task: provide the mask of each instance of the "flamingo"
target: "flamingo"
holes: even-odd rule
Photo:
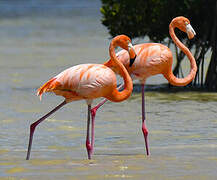
[[[116,77],[115,73],[108,67],[102,64],[83,64],[74,66],[65,70],[56,76],[52,78],[37,90],[37,95],[41,98],[43,93],[48,92],[53,92],[57,95],[62,96],[65,98],[63,102],[41,118],[30,125],[30,132],[28,150],[26,160],[29,160],[31,150],[34,131],[38,124],[39,124],[56,111],[66,104],[76,100],[86,100],[88,108],[87,124],[86,145],[88,159],[90,159],[93,152],[94,140],[94,121],[92,121],[91,130],[91,143],[90,140],[90,116],[91,104],[93,100],[100,97],[104,97],[109,100],[114,102],[118,102],[126,100],[131,94],[133,87],[132,80],[124,66],[119,61],[116,56],[115,51],[115,47],[119,46],[129,52],[129,56],[134,60],[136,56],[135,51],[131,43],[131,39],[125,35],[119,35],[112,39],[110,44],[109,51],[111,59],[115,64],[117,69],[119,68],[120,73],[124,80],[125,87],[123,91],[119,92],[117,88],[117,84]]]
[[[182,31],[187,33],[189,39],[192,39],[196,34],[194,30],[190,24],[190,21],[186,18],[182,16],[174,18],[171,22],[169,26],[169,31],[170,35],[174,42],[187,56],[189,60],[191,65],[191,69],[189,74],[184,78],[179,78],[175,77],[172,71],[172,67],[173,59],[172,53],[170,49],[164,45],[157,43],[147,43],[139,44],[134,46],[137,56],[132,66],[128,66],[129,55],[127,54],[125,50],[120,50],[117,54],[118,59],[123,63],[133,80],[135,79],[139,80],[141,84],[142,98],[142,130],[144,137],[146,150],[146,154],[149,155],[148,136],[148,130],[146,125],[145,108],[145,101],[144,86],[147,78],[154,75],[161,74],[169,81],[169,83],[175,86],[184,86],[190,83],[194,78],[196,74],[197,70],[197,66],[195,60],[193,56],[187,47],[182,43],[180,41],[174,33],[174,29],[177,28]],[[91,114],[93,119],[95,118],[96,112],[107,100],[105,99],[96,106],[91,110]],[[120,74],[119,70],[113,62],[110,60],[103,64],[113,69],[116,73]],[[120,89],[123,85],[118,88]]]

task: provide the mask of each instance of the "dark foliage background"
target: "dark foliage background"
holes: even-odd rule
[[[126,34],[132,38],[149,36],[147,37],[156,42],[168,43],[168,47],[172,42],[168,30],[169,24],[174,17],[181,15],[187,17],[190,21],[197,34],[193,40],[188,40],[186,35],[179,31],[175,31],[180,40],[184,42],[194,54],[193,54],[197,62],[198,68],[197,76],[191,85],[204,87],[210,90],[217,90],[217,59],[216,52],[217,30],[216,26],[217,20],[217,0],[184,0],[182,1],[166,0],[102,0],[102,5],[101,12],[103,15],[102,20],[102,24],[106,26],[112,37],[121,34]],[[177,47],[176,49],[177,63],[174,69],[174,74],[178,76],[183,76],[180,64],[185,56]],[[204,58],[210,47],[212,53],[209,67],[207,73],[204,70]],[[192,51],[193,47],[195,51]]]

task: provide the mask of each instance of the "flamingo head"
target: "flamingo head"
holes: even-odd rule
[[[119,35],[114,38],[114,39],[116,43],[115,44],[128,51],[130,58],[130,66],[132,66],[132,64],[133,64],[135,60],[137,55],[136,54],[135,50],[132,44],[131,40],[128,36],[124,35]]]
[[[181,16],[174,18],[171,23],[173,27],[177,27],[178,28],[182,31],[186,33],[187,33],[189,39],[192,39],[196,34],[190,23],[190,21],[186,18],[182,16]]]

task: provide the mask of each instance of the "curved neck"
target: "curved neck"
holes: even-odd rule
[[[115,65],[117,69],[119,69],[120,74],[123,78],[124,80],[124,90],[120,92],[119,92],[117,88],[113,90],[112,94],[111,94],[107,97],[106,98],[112,101],[119,102],[124,100],[128,98],[131,94],[133,89],[133,85],[132,80],[126,69],[123,64],[119,61],[115,53],[115,47],[119,46],[118,45],[115,40],[113,40],[110,45],[109,50],[110,55],[111,59],[111,60]]]
[[[175,34],[174,29],[177,27],[172,23],[174,22],[170,23],[169,27],[169,31],[170,35],[174,42],[187,56],[190,61],[191,66],[191,70],[192,69],[195,71],[197,71],[197,67],[195,59],[188,48],[179,40]]]
[[[197,67],[196,62],[193,56],[187,47],[182,43],[180,41],[177,37],[174,32],[174,28],[176,27],[173,23],[172,21],[169,26],[169,31],[170,35],[174,42],[187,56],[189,60],[191,65],[191,69],[189,74],[184,78],[178,78],[175,76],[174,75],[172,71],[172,67],[170,68],[168,72],[164,73],[164,77],[170,82],[170,84],[177,86],[184,86],[188,84],[193,80],[195,76],[197,71]]]

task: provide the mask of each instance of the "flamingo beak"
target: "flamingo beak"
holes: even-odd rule
[[[133,64],[137,56],[134,48],[132,44],[130,42],[128,45],[128,49],[130,56],[130,62],[129,66],[131,67]]]
[[[186,27],[186,31],[189,39],[192,39],[196,34],[196,33],[190,24],[187,24]]]

